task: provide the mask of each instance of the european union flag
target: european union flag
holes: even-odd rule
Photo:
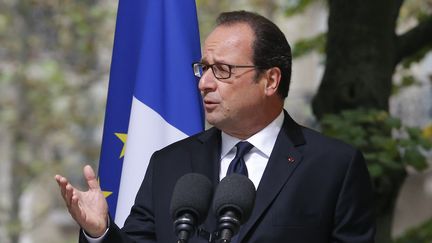
[[[195,77],[192,71],[191,63],[200,60],[200,47],[195,0],[139,0],[120,0],[119,4],[106,111],[99,171],[101,187],[107,197],[110,213],[120,227],[124,224],[145,173],[151,153],[171,143],[203,130],[204,126],[202,105]]]

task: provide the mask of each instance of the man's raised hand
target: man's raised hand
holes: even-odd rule
[[[84,229],[86,233],[93,237],[98,237],[104,234],[107,228],[108,216],[108,207],[107,202],[102,192],[93,169],[87,164],[83,169],[84,176],[88,185],[88,191],[80,191],[70,184],[66,178],[60,175],[56,175],[55,178],[60,188],[62,196],[71,215],[80,226]]]

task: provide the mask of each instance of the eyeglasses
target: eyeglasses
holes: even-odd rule
[[[231,77],[232,71],[233,69],[240,68],[259,68],[258,66],[248,65],[233,65],[221,63],[207,64],[205,64],[200,62],[196,62],[192,64],[193,68],[194,74],[196,77],[201,78],[204,74],[204,73],[210,69],[212,69],[212,71],[214,75],[217,79],[227,79]]]

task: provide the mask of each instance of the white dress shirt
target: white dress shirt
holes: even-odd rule
[[[247,141],[254,146],[249,152],[244,155],[244,158],[248,172],[248,176],[257,189],[261,179],[276,141],[278,135],[283,124],[284,116],[283,112],[281,112],[278,117],[262,130],[245,140],[241,140],[222,132],[221,163],[219,179],[223,179],[226,175],[229,165],[234,158],[236,153],[236,144],[241,141]]]

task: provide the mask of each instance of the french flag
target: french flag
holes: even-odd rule
[[[137,192],[145,174],[149,160],[153,152],[167,145],[203,130],[204,126],[202,103],[197,86],[197,81],[193,74],[191,63],[200,60],[200,45],[195,0],[120,0],[119,2],[106,110],[101,153],[98,172],[100,184],[108,201],[110,214],[121,228],[133,204]]]

